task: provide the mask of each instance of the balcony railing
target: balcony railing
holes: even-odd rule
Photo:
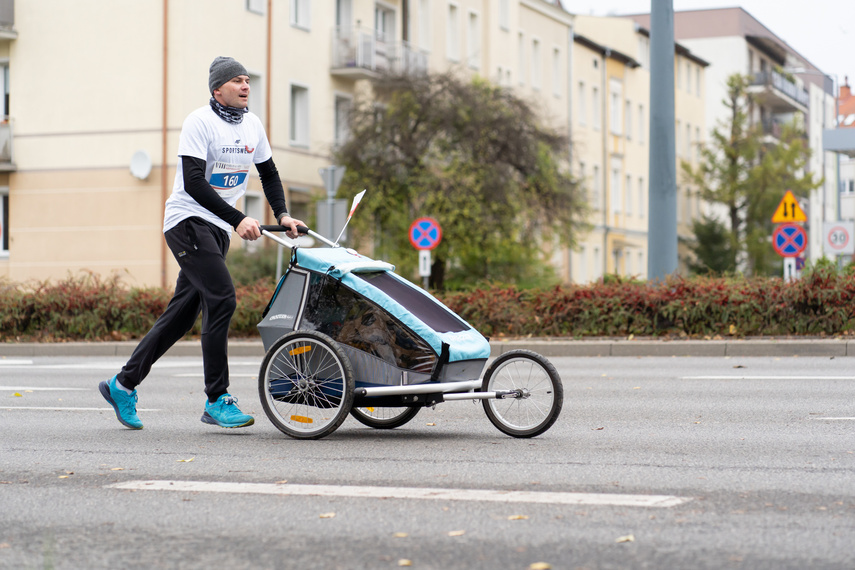
[[[807,90],[800,87],[785,76],[775,71],[762,71],[754,74],[751,83],[752,86],[764,86],[767,88],[773,88],[801,106],[807,108],[809,105],[809,96]]]
[[[351,76],[355,78],[370,78],[384,72],[411,73],[421,73],[427,71],[427,55],[411,47],[409,43],[391,41],[372,29],[357,26],[353,27],[335,27],[332,31],[332,52],[331,73],[342,76]]]

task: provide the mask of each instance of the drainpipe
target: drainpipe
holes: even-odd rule
[[[161,142],[162,146],[161,167],[161,221],[165,214],[165,204],[167,197],[168,182],[167,147],[168,112],[168,34],[169,30],[168,23],[169,0],[163,0],[163,43],[162,52],[163,56],[162,69],[162,113]],[[165,239],[160,238],[161,248],[161,288],[167,288],[167,249]]]
[[[573,158],[574,160],[573,147],[574,142],[573,135],[573,77],[572,73],[573,65],[574,28],[572,23],[568,30],[567,71],[567,99],[568,121],[568,164],[572,175],[573,169]],[[567,257],[568,282],[573,282],[573,275],[572,248],[568,248]]]
[[[267,5],[267,15],[266,62],[265,107],[265,128],[269,142],[271,140],[271,94],[272,90],[271,86],[272,62],[272,6],[273,0],[268,0]]]

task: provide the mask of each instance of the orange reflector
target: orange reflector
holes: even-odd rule
[[[369,408],[366,408],[366,410],[372,413],[375,411],[375,408],[371,407],[367,407]]]
[[[304,423],[308,424],[313,423],[313,419],[306,417],[293,415],[289,418],[293,421],[301,423]]]
[[[303,354],[312,350],[311,346],[305,346],[301,347],[295,348],[293,350],[289,351],[289,355],[294,356],[298,355]]]

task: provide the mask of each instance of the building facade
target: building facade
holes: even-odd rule
[[[489,78],[529,98],[560,131],[569,131],[572,18],[557,2],[542,0],[118,0],[113,2],[46,0],[0,0],[0,63],[5,91],[4,121],[0,127],[0,244],[0,277],[19,282],[60,278],[87,271],[103,275],[118,274],[131,285],[171,286],[179,271],[162,238],[163,203],[171,192],[177,158],[178,135],[185,116],[208,102],[207,77],[209,64],[217,55],[229,55],[242,62],[251,74],[250,108],[265,124],[291,212],[299,218],[312,219],[314,197],[325,195],[319,169],[330,165],[331,149],[348,136],[346,116],[355,98],[371,92],[371,80],[384,70],[456,70]],[[250,215],[269,222],[269,212],[254,171],[242,208]]]
[[[795,123],[807,132],[811,158],[808,169],[824,184],[812,193],[802,205],[808,216],[808,258],[815,260],[823,255],[823,221],[837,220],[837,154],[823,147],[823,131],[835,126],[835,100],[832,80],[789,45],[742,8],[717,9],[674,12],[674,30],[676,40],[710,63],[705,79],[706,99],[706,131],[710,132],[726,119],[727,110],[721,102],[726,99],[727,77],[737,73],[751,77],[750,93],[754,96],[748,119],[761,126],[768,142],[774,145],[784,123]],[[650,14],[629,16],[641,26],[649,26]]]

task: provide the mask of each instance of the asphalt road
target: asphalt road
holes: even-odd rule
[[[123,362],[116,358],[0,358],[0,568],[395,568],[528,569],[542,562],[555,569],[662,568],[855,568],[855,376],[850,358],[807,357],[791,358],[551,358],[565,382],[565,407],[560,419],[547,434],[527,441],[502,436],[473,402],[448,402],[420,413],[409,425],[392,431],[371,430],[349,418],[334,435],[319,441],[295,441],[278,432],[263,414],[255,387],[260,358],[232,358],[232,389],[244,411],[256,415],[256,426],[229,431],[200,423],[204,399],[199,358],[166,358],[140,388],[139,411],[145,430],[124,430],[97,391],[97,382],[112,375]],[[442,490],[413,497],[421,489]]]

